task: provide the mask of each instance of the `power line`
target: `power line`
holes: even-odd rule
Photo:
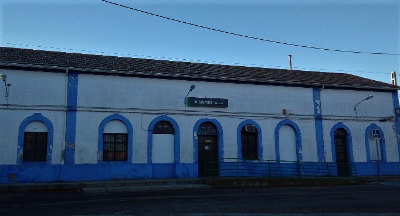
[[[90,53],[105,55],[109,55],[123,57],[129,57],[149,59],[167,60],[174,61],[194,62],[199,63],[214,64],[229,65],[238,66],[253,67],[270,68],[283,69],[287,69],[287,66],[275,65],[250,64],[240,63],[227,62],[213,61],[201,60],[182,58],[174,58],[161,56],[140,55],[127,53],[109,52],[94,50],[81,49],[65,48],[56,47],[52,46],[32,45],[25,44],[4,42],[0,42],[0,44],[4,44],[13,46],[26,47],[34,47],[44,49],[48,49],[64,51],[76,52],[85,53],[89,54]],[[389,72],[382,72],[364,71],[358,70],[356,71],[340,69],[331,70],[322,68],[304,67],[298,67],[294,66],[293,68],[295,69],[309,71],[329,72],[344,73],[357,73],[380,74],[392,74]]]
[[[106,0],[101,0],[101,1],[117,6],[132,10],[138,12],[153,16],[172,21],[180,23],[187,25],[196,27],[213,31],[231,35],[251,39],[266,42],[284,45],[304,48],[311,49],[326,51],[345,53],[359,54],[382,55],[393,55],[395,56],[400,55],[400,53],[375,52],[371,52],[357,51],[349,50],[335,49],[319,47],[306,45],[296,44],[292,43],[273,40],[258,37],[247,35],[237,33],[229,31],[214,28],[185,21],[165,16],[146,11],[121,4]]]

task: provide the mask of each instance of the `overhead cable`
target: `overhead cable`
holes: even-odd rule
[[[319,47],[306,45],[296,44],[292,43],[273,40],[252,36],[233,32],[219,29],[210,27],[189,22],[169,17],[150,12],[135,8],[131,7],[121,4],[106,0],[101,0],[101,1],[117,6],[132,10],[138,12],[153,16],[172,21],[180,23],[187,25],[196,27],[213,31],[222,33],[236,36],[260,41],[272,43],[284,45],[304,48],[318,50],[336,52],[344,53],[359,54],[382,55],[393,55],[395,56],[400,55],[400,53],[375,52],[371,52],[357,51],[349,50],[335,49]]]

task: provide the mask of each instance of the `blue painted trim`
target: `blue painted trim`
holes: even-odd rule
[[[129,120],[123,116],[118,114],[113,114],[103,119],[99,126],[98,139],[98,152],[101,153],[103,152],[103,138],[104,128],[108,122],[115,120],[118,120],[122,122],[126,125],[128,133],[128,151],[127,149],[128,156],[127,161],[103,161],[103,157],[98,157],[98,162],[103,163],[132,163],[133,145],[133,128]]]
[[[213,119],[204,118],[199,120],[198,120],[195,125],[193,131],[194,139],[193,137],[194,156],[194,163],[198,165],[198,135],[197,137],[199,127],[202,123],[206,122],[210,122],[214,124],[217,128],[218,132],[218,144],[217,142],[218,148],[218,156],[219,158],[223,158],[224,153],[223,152],[223,130],[220,124],[217,120]]]
[[[111,163],[87,164],[57,164],[35,163],[25,163],[22,165],[0,165],[0,184],[5,183],[9,184],[16,183],[51,182],[89,181],[113,180],[130,179],[150,179],[156,177],[172,177],[170,172],[162,170],[155,176],[152,175],[152,169],[160,170],[165,167],[171,169],[172,164],[166,164],[165,166],[161,164],[156,164],[155,166],[145,163],[138,164],[126,163],[119,163],[118,165]],[[193,178],[197,177],[197,165],[193,163],[181,163],[175,168],[177,172],[176,178]]]
[[[263,155],[262,136],[262,131],[260,126],[254,121],[250,119],[248,119],[240,123],[237,129],[237,144],[238,158],[242,158],[242,151],[241,132],[242,128],[246,125],[254,125],[257,129],[257,157],[260,161],[261,160],[263,159]]]
[[[399,109],[399,103],[398,92],[396,91],[394,92],[392,92],[393,107],[393,111],[395,115],[395,120],[396,130],[397,134],[400,134],[400,116],[395,114],[397,113],[395,111],[398,107]]]
[[[47,164],[51,164],[52,159],[53,139],[54,134],[53,129],[53,125],[49,119],[41,115],[41,113],[34,113],[32,116],[28,117],[22,121],[19,127],[18,143],[17,154],[17,164],[28,163],[44,163],[42,162],[23,162],[23,158],[24,138],[24,134],[26,126],[30,123],[36,121],[43,122],[41,123],[45,124],[48,130],[47,145],[47,149],[46,162]]]
[[[276,160],[279,161],[280,161],[279,141],[279,131],[282,126],[287,125],[291,127],[294,131],[295,132],[296,146],[296,151],[297,161],[302,161],[303,159],[302,152],[301,133],[299,128],[296,123],[290,120],[286,119],[278,123],[275,129],[274,135],[275,137],[275,148]]]
[[[371,162],[370,156],[369,141],[370,134],[373,129],[379,130],[381,136],[379,146],[380,144],[381,153],[380,157],[381,161],[385,161],[386,163],[386,155],[385,140],[383,131],[380,127],[375,124],[372,124],[366,128],[365,133],[365,141],[367,157],[367,162]],[[374,143],[373,143],[374,145],[376,144]]]
[[[320,89],[318,88],[313,88],[313,96],[314,108],[315,128],[316,136],[317,148],[317,152],[318,162],[324,162],[325,160],[324,146],[323,133],[322,114],[322,107],[320,95]]]
[[[400,136],[399,138],[400,132],[400,115],[396,115],[395,109],[399,108],[399,104],[398,91],[394,91],[393,93],[392,91],[393,108],[395,119],[396,134],[398,149],[398,154],[400,159]]]
[[[140,164],[134,164],[122,163],[117,166],[111,163],[91,164],[63,164],[29,163],[25,163],[22,165],[0,165],[0,183],[6,184],[21,183],[48,182],[53,182],[86,181],[114,180],[121,179],[148,179],[152,178],[152,166],[146,163]],[[191,163],[183,163],[177,165],[178,174],[177,178],[197,178],[197,164]],[[357,176],[365,176],[378,175],[377,169],[378,163],[356,162]],[[380,171],[381,175],[400,175],[400,163],[396,162],[386,162],[380,164]],[[275,176],[279,176],[280,170],[276,170],[268,177]],[[318,170],[319,164],[313,163]]]
[[[78,86],[78,73],[69,73],[68,76],[67,99],[66,125],[65,142],[66,142],[64,156],[64,164],[73,164],[75,160],[75,149],[76,127],[76,121]]]
[[[333,126],[330,133],[331,139],[331,144],[332,158],[332,162],[336,162],[336,158],[335,141],[335,131],[340,128],[344,129],[346,132],[347,133],[346,140],[347,154],[349,162],[354,162],[353,155],[352,141],[352,137],[350,129],[345,125],[341,122],[338,122],[337,124]]]
[[[152,152],[153,144],[152,140],[153,130],[154,126],[160,121],[166,121],[170,123],[173,126],[174,130],[174,162],[175,164],[180,162],[180,132],[179,127],[176,121],[170,117],[166,115],[162,115],[153,119],[149,126],[148,131],[148,138],[147,159],[147,163],[152,163]]]

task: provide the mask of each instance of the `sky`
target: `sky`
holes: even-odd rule
[[[108,0],[116,3],[171,18],[232,33],[228,34],[181,23],[110,4],[100,0],[0,0],[0,46],[80,53],[156,59],[258,67],[288,69],[288,55],[292,55],[293,69],[298,70],[347,73],[384,82],[390,83],[390,72],[395,71],[400,74],[400,0],[302,0],[167,0]],[[339,50],[364,52],[362,54],[327,51],[281,44],[286,43]],[[364,53],[386,53],[395,55],[373,55]],[[238,36],[236,34],[247,35],[261,40]],[[278,41],[282,43],[271,43],[266,40]]]

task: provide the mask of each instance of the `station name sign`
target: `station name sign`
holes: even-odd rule
[[[210,107],[223,108],[227,108],[228,106],[228,99],[216,98],[204,98],[188,97],[187,100],[187,106],[192,107]]]

